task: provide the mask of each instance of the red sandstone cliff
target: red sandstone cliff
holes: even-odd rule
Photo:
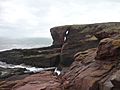
[[[65,26],[55,27],[50,30],[53,38],[53,46],[51,47],[57,47],[61,48],[60,55],[60,62],[58,66],[58,67],[62,68],[61,74],[60,76],[56,76],[51,72],[46,71],[46,72],[25,76],[22,75],[17,78],[18,79],[12,80],[15,77],[12,77],[0,82],[0,89],[3,90],[120,90],[120,23],[103,23],[99,24],[79,25],[71,25]]]

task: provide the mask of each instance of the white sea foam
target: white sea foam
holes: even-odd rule
[[[55,67],[43,68],[39,68],[28,66],[23,64],[19,65],[8,64],[4,62],[1,62],[0,60],[0,67],[5,68],[25,68],[27,71],[24,72],[35,72],[33,73],[39,72],[44,70],[48,70],[55,69]]]

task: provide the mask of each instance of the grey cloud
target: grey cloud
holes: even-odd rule
[[[36,37],[50,37],[50,35],[49,31],[50,27],[62,25],[67,24],[72,24],[91,23],[100,22],[115,21],[119,21],[120,15],[119,17],[120,8],[119,10],[120,5],[119,0],[76,0],[0,0],[0,36],[13,37]]]

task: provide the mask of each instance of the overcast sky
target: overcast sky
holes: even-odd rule
[[[51,37],[49,29],[52,27],[61,25],[76,24],[96,23],[103,22],[119,22],[120,20],[120,0],[0,0],[0,37],[10,37],[14,38],[27,37]]]

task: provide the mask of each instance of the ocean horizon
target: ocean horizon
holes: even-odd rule
[[[24,49],[37,48],[50,46],[52,43],[52,39],[50,38],[43,38],[39,37],[37,38],[20,38],[16,39],[6,38],[0,38],[0,51],[3,51],[13,49]]]

